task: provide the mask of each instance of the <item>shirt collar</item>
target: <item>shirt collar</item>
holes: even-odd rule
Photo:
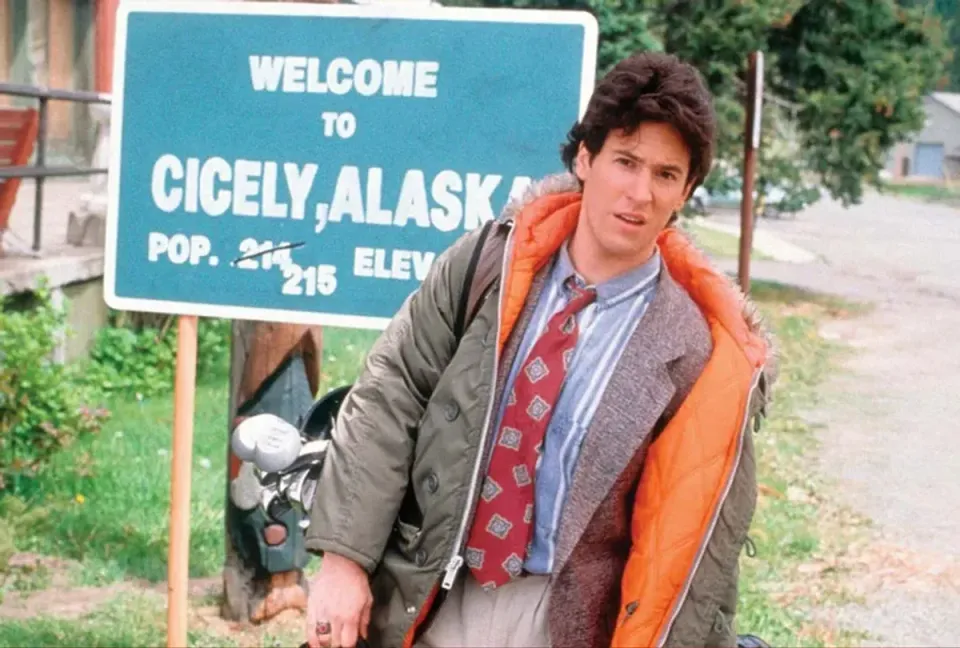
[[[610,306],[634,294],[651,286],[659,275],[661,268],[661,257],[659,248],[655,248],[654,253],[648,261],[641,265],[620,275],[614,277],[596,286],[598,304]],[[552,280],[562,288],[567,279],[574,276],[580,285],[586,286],[585,280],[577,273],[569,254],[567,241],[559,250],[552,273]]]

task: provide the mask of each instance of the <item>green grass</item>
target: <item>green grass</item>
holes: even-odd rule
[[[348,329],[328,327],[323,329],[323,345],[324,357],[320,388],[321,394],[339,386],[352,382],[360,372],[363,360],[367,351],[379,335],[378,331]]]
[[[770,283],[754,282],[751,293],[777,337],[781,358],[780,376],[767,423],[755,437],[761,495],[750,536],[758,550],[757,557],[743,557],[737,631],[755,634],[778,646],[827,645],[828,641],[811,629],[805,610],[818,603],[814,596],[785,606],[777,596],[807,578],[796,569],[824,548],[817,524],[822,501],[796,501],[764,493],[786,494],[791,488],[813,493],[819,489],[809,457],[815,446],[813,432],[800,415],[817,403],[817,387],[830,369],[832,350],[816,333],[821,318],[860,312],[856,305]],[[62,453],[35,484],[34,496],[50,513],[17,540],[18,549],[78,559],[80,566],[76,579],[94,585],[142,577],[156,582],[166,577],[167,528],[172,397],[149,400],[119,399],[110,405],[114,416],[100,436],[82,441]],[[223,379],[198,387],[193,467],[190,570],[192,577],[219,575],[223,558],[223,505],[225,473],[227,384]],[[84,619],[38,618],[0,623],[0,645],[163,645],[165,636],[164,598],[155,596],[114,601]],[[321,392],[353,380],[376,332],[328,328],[324,330],[324,359]],[[236,633],[218,634],[196,621],[191,646],[232,645]]]
[[[692,222],[687,222],[683,227],[700,249],[712,256],[720,258],[739,258],[740,241],[739,237],[728,233],[707,228]],[[755,249],[751,255],[753,259],[769,261],[770,257]]]
[[[771,316],[775,319],[773,328],[777,330],[778,322],[777,316],[787,309],[792,316],[797,314],[797,307],[809,307],[818,318],[824,316],[842,316],[854,314],[858,315],[867,313],[872,305],[850,301],[837,296],[810,291],[802,288],[771,281],[752,280],[750,288],[750,299],[758,305],[765,316]],[[794,319],[787,326],[796,326],[798,320]]]
[[[140,401],[130,397],[113,399],[109,404],[111,419],[98,436],[84,439],[56,457],[38,478],[27,501],[48,510],[49,532],[18,539],[19,548],[74,559],[82,563],[81,583],[92,585],[128,578],[142,578],[155,582],[166,578],[166,565],[172,423],[172,396]],[[191,493],[191,577],[215,574],[222,564],[224,479],[226,459],[227,385],[225,380],[197,386]]]
[[[5,621],[0,624],[0,648],[35,646],[87,646],[101,648],[127,648],[133,646],[166,646],[167,635],[165,598],[155,591],[136,594],[119,594],[108,600],[93,613],[75,618],[63,618],[42,614],[27,620]],[[211,608],[203,609],[201,600],[191,600],[187,637],[188,645],[194,648],[263,648],[281,646],[298,646],[302,641],[302,627],[299,621],[287,621],[260,627],[246,627],[239,629],[218,620]]]
[[[0,627],[0,647],[51,646],[96,646],[100,648],[126,648],[132,646],[166,646],[166,633],[164,600],[155,594],[118,597],[99,608],[95,614],[77,619],[70,619],[41,616],[21,621],[4,621]],[[219,634],[195,630],[188,632],[189,645],[198,648],[214,648],[220,646],[238,646],[236,642]]]
[[[946,202],[960,205],[960,187],[928,184],[919,184],[892,182],[887,182],[880,187],[881,192],[900,196],[920,199],[937,202]]]
[[[139,577],[153,582],[165,580],[167,567],[170,466],[173,412],[172,394],[140,401],[130,396],[117,397],[107,404],[113,415],[99,435],[84,439],[58,455],[26,492],[31,507],[44,509],[43,523],[35,524],[27,535],[16,538],[17,549],[78,560],[81,566],[75,580],[84,585],[98,585]],[[225,365],[218,379],[197,386],[191,486],[190,577],[219,575],[224,559],[224,506],[226,470],[228,385]],[[360,368],[365,351],[375,339],[378,332],[325,328],[321,392],[353,380]]]
[[[757,510],[750,533],[757,550],[756,556],[741,558],[742,576],[737,624],[739,632],[756,634],[776,646],[823,646],[838,641],[831,629],[819,628],[810,622],[808,611],[821,605],[823,592],[811,583],[808,592],[804,579],[810,579],[797,569],[824,549],[819,522],[823,512],[822,485],[816,476],[813,458],[816,447],[814,431],[801,414],[817,405],[818,387],[832,367],[835,349],[818,335],[818,322],[827,317],[846,316],[862,312],[863,307],[836,298],[818,295],[773,283],[754,282],[751,294],[775,336],[780,356],[780,374],[766,423],[754,437],[757,453],[760,491]],[[784,605],[779,597],[790,592],[794,604]],[[843,644],[853,640],[853,636],[843,635]]]

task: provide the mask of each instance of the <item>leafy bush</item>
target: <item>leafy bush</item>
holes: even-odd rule
[[[222,319],[200,319],[198,329],[198,348],[197,371],[198,380],[203,380],[217,378],[228,375],[230,358],[231,321]]]
[[[170,389],[170,382],[175,362],[175,349],[169,338],[159,336],[156,330],[146,329],[138,331],[128,328],[119,328],[108,326],[98,331],[90,356],[88,380],[98,385],[106,392],[119,392],[138,393],[145,396],[164,392]]]
[[[21,492],[22,478],[31,478],[49,457],[82,435],[99,431],[109,412],[96,406],[110,392],[144,396],[168,393],[172,390],[176,358],[176,317],[130,313],[115,313],[112,324],[99,331],[88,361],[63,365],[53,360],[53,352],[66,329],[66,309],[54,307],[44,282],[34,292],[26,296],[0,297],[0,488]],[[230,321],[202,319],[198,327],[197,380],[224,377],[229,367]]]
[[[120,392],[149,396],[167,393],[172,389],[176,362],[177,335],[174,316],[166,316],[160,319],[121,313],[112,318],[112,324],[99,331],[90,355],[89,379],[106,392]],[[229,320],[215,320],[201,319],[198,329],[197,373],[198,381],[224,375],[229,362],[230,324]]]
[[[52,360],[52,354],[65,322],[65,310],[53,307],[47,287],[43,283],[33,295],[33,303],[18,309],[9,298],[0,296],[0,489],[12,487],[15,492],[20,478],[32,476],[47,458],[82,435],[97,432],[108,414],[105,410],[89,406],[99,402],[102,394],[85,376],[81,367],[73,365],[62,365]]]

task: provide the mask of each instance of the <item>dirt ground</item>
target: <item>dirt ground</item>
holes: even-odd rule
[[[10,560],[10,566],[20,574],[25,570],[44,573],[44,585],[33,592],[8,592],[0,605],[0,621],[23,621],[42,616],[64,619],[78,619],[92,614],[122,597],[147,598],[159,615],[163,616],[167,600],[167,583],[152,583],[145,581],[126,581],[100,587],[79,587],[72,584],[72,575],[78,566],[75,562],[28,553],[18,553]],[[223,619],[217,602],[222,591],[222,583],[219,577],[191,579],[188,586],[190,631],[200,631],[208,636],[228,638],[232,645],[250,648],[259,648],[265,645],[279,645],[278,640],[283,640],[283,645],[299,645],[302,636],[303,616],[294,610],[288,610],[260,625],[233,622]]]
[[[125,581],[102,587],[79,587],[71,585],[71,572],[77,564],[73,561],[24,552],[15,554],[10,561],[10,567],[16,570],[41,570],[46,574],[47,582],[43,588],[22,594],[8,594],[0,605],[0,620],[24,620],[43,615],[65,618],[77,618],[88,614],[121,594],[150,592],[166,596],[166,583],[155,584],[144,581]],[[188,596],[195,598],[218,593],[221,587],[220,578],[192,579],[189,585]]]

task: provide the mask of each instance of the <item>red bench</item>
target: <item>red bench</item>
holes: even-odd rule
[[[10,166],[23,166],[28,163],[34,148],[38,130],[38,114],[36,109],[0,108],[0,168]],[[10,216],[20,184],[21,178],[0,179],[0,233],[6,230]]]

